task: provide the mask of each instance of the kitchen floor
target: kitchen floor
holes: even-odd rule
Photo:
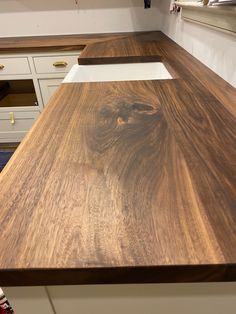
[[[18,147],[19,143],[1,143],[0,146],[0,172],[1,172],[13,154],[17,147]]]

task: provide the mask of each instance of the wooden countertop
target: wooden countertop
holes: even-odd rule
[[[88,45],[82,54],[83,63],[102,63],[129,57],[148,57],[159,56],[174,77],[174,80],[69,84],[62,84],[0,176],[0,223],[1,227],[0,262],[0,282],[1,286],[113,283],[236,281],[236,90],[165,36],[157,31],[143,34],[128,35],[122,39],[111,39],[106,42]]]
[[[134,33],[118,33],[114,34],[95,34],[73,35],[35,36],[33,37],[10,37],[0,38],[0,53],[19,53],[39,51],[59,51],[78,50],[83,48],[90,44],[101,42],[109,41],[115,39],[122,38],[130,35]]]

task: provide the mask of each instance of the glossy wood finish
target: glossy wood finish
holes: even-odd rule
[[[236,280],[236,160],[236,93],[234,89],[163,35],[158,33],[157,42],[153,33],[138,37],[136,50],[145,56],[156,55],[158,49],[164,62],[176,80],[69,84],[62,85],[41,115],[0,176],[0,218],[2,241],[0,248],[0,285],[36,285],[151,282],[232,281]],[[214,86],[218,87],[213,95],[212,91]]]
[[[144,33],[128,35],[124,38],[120,39],[118,38],[111,41],[102,42],[95,44],[92,43],[85,48],[81,54],[79,60],[79,64],[99,64],[101,59],[106,63],[105,58],[109,64],[112,57],[114,60],[128,56],[142,56],[147,58],[151,58],[156,56],[160,56],[161,61],[165,64],[172,76],[176,78],[180,78],[188,80],[193,80],[197,83],[204,86],[228,108],[232,114],[236,115],[236,100],[235,89],[229,84],[191,55],[161,32],[144,32]]]
[[[127,36],[130,33],[118,33],[116,34],[90,34],[80,35],[68,35],[46,36],[20,37],[9,37],[0,39],[0,53],[6,53],[41,51],[41,50],[52,51],[58,50],[59,51],[63,51],[78,50],[83,48],[87,45],[98,42],[110,40]]]
[[[162,57],[162,52],[159,45],[166,37],[163,33],[159,32],[144,32],[139,34],[132,34],[122,38],[114,38],[110,41],[95,43],[97,44],[92,43],[85,48],[81,56],[80,64],[90,64],[91,62],[94,64],[101,58],[111,58],[130,57],[128,56],[137,57],[144,57],[157,56]]]

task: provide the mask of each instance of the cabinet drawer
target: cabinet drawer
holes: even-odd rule
[[[16,142],[20,141],[31,127],[36,119],[39,115],[39,111],[10,111],[9,109],[9,112],[0,112],[0,142],[5,142],[9,141],[10,142],[14,141]]]
[[[18,75],[30,74],[31,72],[27,57],[12,58],[8,57],[10,58],[0,58],[0,76],[3,75]]]
[[[66,73],[70,70],[73,65],[78,63],[78,61],[79,53],[78,53],[74,55],[65,55],[55,56],[35,57],[34,60],[35,68],[37,73],[45,74],[46,73]]]

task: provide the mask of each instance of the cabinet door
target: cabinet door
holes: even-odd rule
[[[54,309],[53,309],[48,296],[47,292],[44,287],[8,287],[3,289],[5,294],[14,310],[16,314],[51,314],[55,313]]]
[[[41,91],[42,99],[43,99],[44,107],[48,102],[49,100],[56,90],[61,83],[63,79],[63,76],[62,78],[44,79],[40,79],[39,82],[40,87]]]
[[[84,314],[164,314],[235,314],[236,302],[236,282],[231,283],[210,283],[188,284],[145,284],[139,285],[135,284],[125,285],[110,285],[66,286],[54,286],[48,287],[49,294],[57,314],[79,313]]]

